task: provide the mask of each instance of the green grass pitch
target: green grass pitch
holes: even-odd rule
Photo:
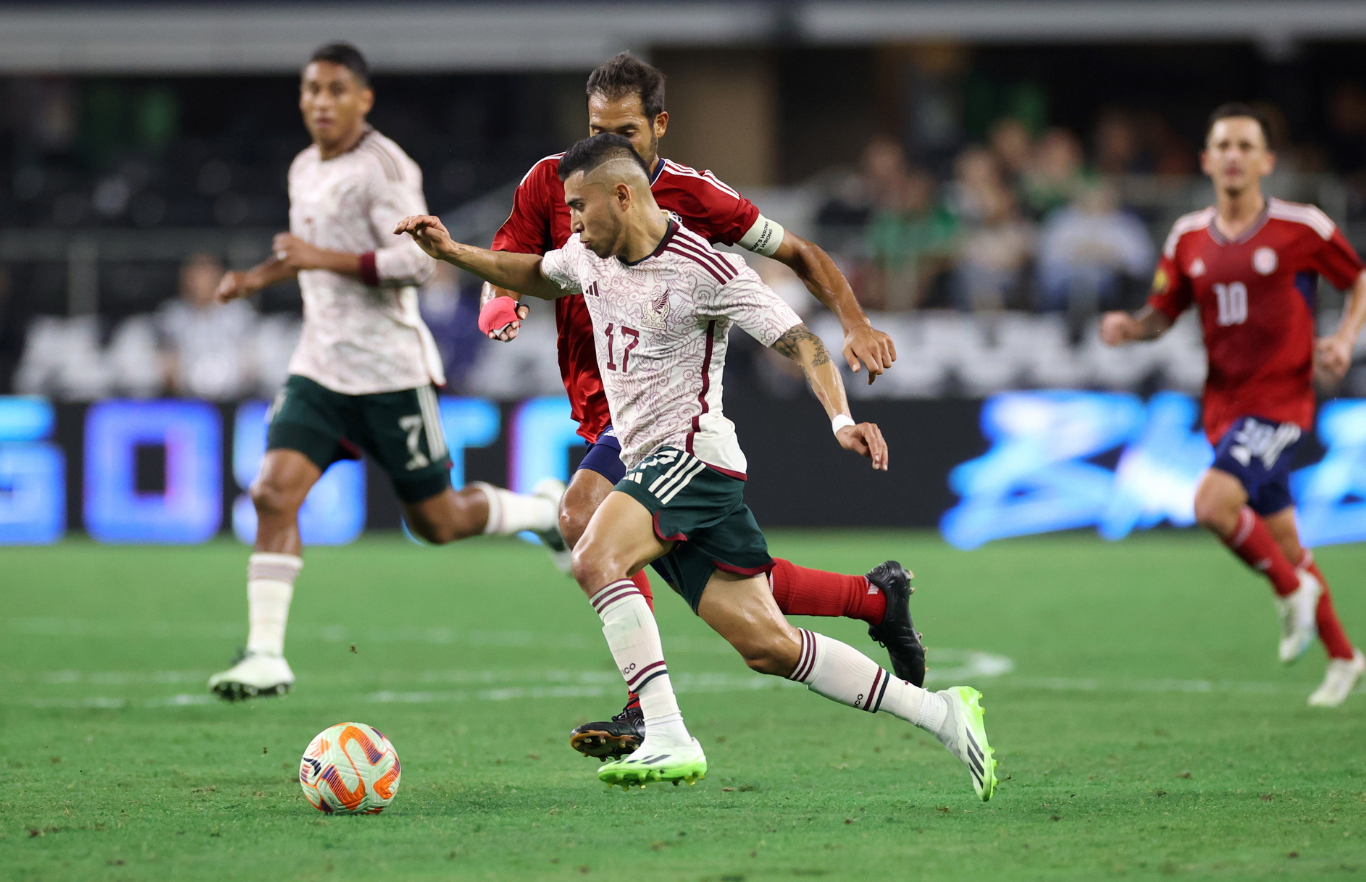
[[[916,570],[915,613],[939,688],[958,678],[982,689],[1002,782],[991,804],[976,801],[967,772],[926,735],[888,715],[866,715],[748,670],[667,589],[659,598],[661,628],[683,709],[710,760],[710,777],[696,786],[610,792],[566,742],[571,726],[619,709],[623,691],[589,605],[536,549],[509,541],[478,541],[436,550],[386,538],[307,552],[286,647],[299,681],[289,697],[234,706],[205,702],[204,681],[245,639],[244,548],[226,541],[195,548],[102,547],[81,540],[46,549],[0,549],[0,879],[542,879],[755,880],[791,878],[985,880],[1366,875],[1366,693],[1336,711],[1305,707],[1325,664],[1318,648],[1290,670],[1275,662],[1276,622],[1267,587],[1200,533],[1150,534],[1112,545],[1083,534],[1004,542],[964,554],[927,534],[857,532],[774,533],[773,551],[812,566],[860,572],[890,555]],[[396,803],[381,816],[325,817],[306,805],[295,777],[300,752],[318,730],[346,719],[372,723],[393,739],[404,765]],[[1366,545],[1318,552],[1349,630],[1366,634]],[[803,620],[816,628],[886,660],[855,621]]]

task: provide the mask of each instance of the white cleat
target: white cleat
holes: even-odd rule
[[[1360,648],[1355,648],[1352,659],[1330,659],[1323,683],[1308,699],[1308,705],[1314,707],[1336,707],[1342,704],[1353,690],[1366,670],[1366,656]]]
[[[972,688],[959,686],[937,692],[947,701],[948,713],[935,737],[968,768],[978,797],[984,802],[991,800],[996,784],[994,750],[988,743],[983,719],[984,711],[980,703],[981,693]]]
[[[249,653],[236,664],[228,670],[213,675],[208,682],[210,690],[225,700],[232,701],[243,700],[254,697],[283,695],[289,691],[294,681],[294,675],[284,657],[259,653]]]
[[[1322,586],[1312,574],[1306,571],[1299,571],[1299,588],[1288,596],[1275,598],[1281,621],[1281,637],[1278,649],[1279,658],[1282,663],[1291,664],[1301,657],[1317,637],[1316,612],[1318,601],[1322,593]]]
[[[556,568],[565,574],[570,574],[572,566],[572,552],[562,534],[557,523],[550,531],[534,531],[549,553]],[[561,500],[567,488],[564,482],[551,478],[546,478],[536,484],[531,495],[549,500],[557,513],[560,509]]]

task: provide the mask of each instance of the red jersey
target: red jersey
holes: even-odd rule
[[[701,172],[661,158],[651,178],[651,189],[659,206],[678,215],[685,227],[712,243],[736,244],[756,223],[760,213],[753,204],[706,171]],[[562,153],[542,159],[529,171],[516,189],[512,212],[493,239],[492,250],[541,255],[563,246],[571,235],[569,209],[565,204],[563,185],[557,174]],[[555,300],[559,365],[574,419],[581,425],[577,433],[591,442],[612,422],[597,363],[591,318],[581,295],[570,295]]]
[[[1292,422],[1307,430],[1312,424],[1315,406],[1312,372],[1315,335],[1315,296],[1319,274],[1340,290],[1352,286],[1364,265],[1330,218],[1315,206],[1270,199],[1261,217],[1236,240],[1227,240],[1216,228],[1214,206],[1180,217],[1166,241],[1148,303],[1174,320],[1194,302],[1199,308],[1209,365],[1203,400],[1203,425],[1211,443],[1216,443],[1238,417],[1255,416],[1275,422]]]

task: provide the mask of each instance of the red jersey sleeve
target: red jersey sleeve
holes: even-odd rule
[[[1180,269],[1174,256],[1163,254],[1154,275],[1148,303],[1152,308],[1167,315],[1173,322],[1191,305],[1193,298],[1193,290],[1189,278]]]
[[[666,160],[670,186],[678,189],[683,197],[680,202],[686,203],[686,209],[681,212],[688,227],[711,242],[735,245],[753,226],[760,215],[758,208],[747,199],[715,177],[710,171],[698,171]]]
[[[1320,240],[1320,245],[1311,253],[1310,260],[1312,268],[1328,280],[1336,289],[1343,290],[1350,288],[1365,268],[1360,258],[1339,229],[1334,228],[1332,235],[1326,240]]]
[[[550,241],[550,191],[548,176],[556,175],[557,163],[552,160],[558,157],[547,157],[533,167],[515,189],[512,213],[494,236],[490,250],[532,254],[543,254],[554,246]]]

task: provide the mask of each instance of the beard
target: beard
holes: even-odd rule
[[[602,237],[594,237],[586,246],[597,256],[604,259],[615,255],[620,250],[624,237],[625,224],[620,217],[614,215],[610,216],[610,226]]]

